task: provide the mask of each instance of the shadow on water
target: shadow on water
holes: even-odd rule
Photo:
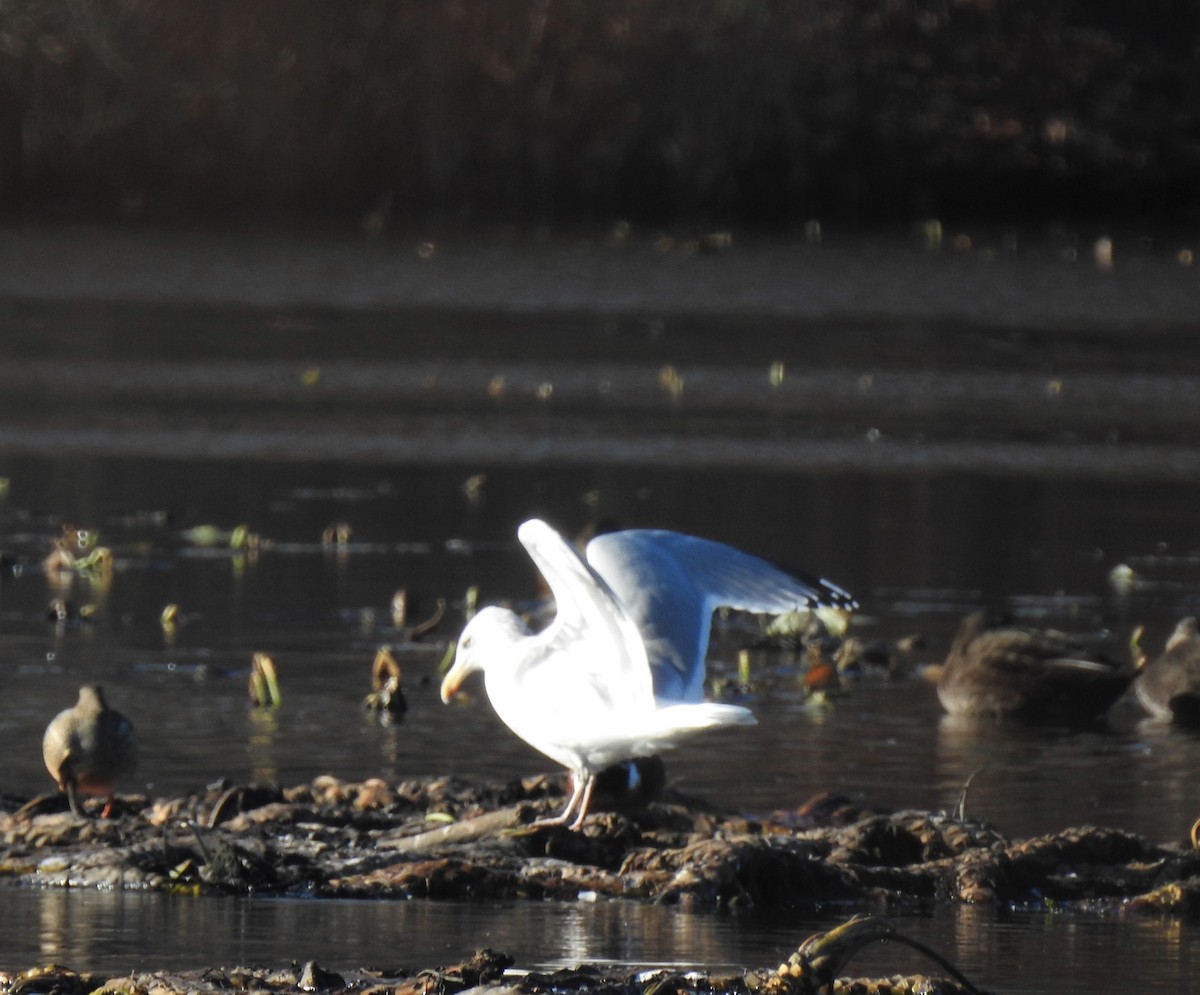
[[[448,311],[438,294],[469,285],[444,274],[417,311],[321,311],[271,300],[74,308],[46,300],[5,305],[6,357],[0,368],[0,547],[23,565],[0,585],[0,657],[5,661],[4,792],[25,796],[50,788],[37,748],[44,725],[85,680],[99,680],[139,728],[144,754],[135,789],[155,796],[193,790],[219,777],[297,783],[326,772],[352,779],[452,774],[502,780],[554,767],[500,726],[479,689],[455,709],[436,700],[437,665],[461,623],[465,593],[526,603],[538,596],[536,577],[514,538],[516,522],[537,514],[572,532],[597,517],[706,535],[837,580],[861,599],[856,634],[888,641],[919,632],[927,639],[914,664],[941,659],[961,615],[979,604],[999,605],[1020,619],[1124,640],[1141,623],[1152,652],[1200,599],[1200,555],[1194,520],[1200,380],[1193,347],[1176,325],[1197,295],[1175,270],[1139,263],[1166,301],[1159,325],[1138,293],[1072,270],[1065,291],[1053,260],[952,285],[957,260],[936,272],[947,301],[940,316],[919,281],[930,260],[892,262],[882,300],[892,316],[868,322],[789,255],[779,263],[824,300],[824,312],[795,296],[705,318],[697,273],[680,278],[696,301],[687,318],[664,320],[645,282],[607,316],[595,299],[572,311],[492,312],[500,287],[471,288],[473,313]],[[823,709],[805,702],[797,659],[782,651],[754,656],[767,680],[751,701],[759,726],[699,739],[668,759],[675,786],[751,814],[794,808],[823,790],[881,807],[951,809],[974,771],[967,809],[1013,837],[1095,822],[1180,841],[1194,818],[1200,740],[1138,720],[1076,732],[950,722],[916,669],[894,680],[860,681]],[[842,917],[705,917],[617,903],[488,907],[430,903],[168,900],[156,895],[6,892],[0,910],[7,965],[52,958],[80,967],[186,966],[317,957],[334,965],[451,962],[483,944],[511,950],[523,967],[597,960],[625,964],[768,965]],[[1157,984],[1174,991],[1192,968],[1194,942],[1178,925],[955,908],[904,923],[991,989],[1066,991]],[[117,558],[110,582],[78,575],[53,584],[37,566],[65,520],[97,530]],[[382,643],[396,650],[410,709],[401,722],[383,727],[360,712],[373,654]],[[246,707],[250,656],[261,650],[277,659],[284,706],[265,717]],[[441,627],[411,643],[389,609],[401,587],[419,620],[443,597],[450,607]],[[245,524],[268,540],[254,555],[196,541],[192,528]],[[728,676],[747,632],[719,621],[711,669]],[[337,520],[352,525],[352,541],[335,551],[321,546],[321,531]],[[1107,578],[1118,563],[1133,566],[1136,584],[1117,592]],[[1062,334],[1036,321],[1039,287]],[[1009,308],[990,324],[974,291]],[[54,597],[75,609],[64,622],[46,618]],[[570,303],[560,260],[551,299]],[[895,950],[865,962],[893,974]],[[174,628],[159,623],[165,604],[180,605]]]

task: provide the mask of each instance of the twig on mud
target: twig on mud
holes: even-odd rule
[[[823,989],[832,994],[835,980],[849,961],[865,946],[874,941],[903,943],[930,958],[967,991],[975,995],[984,995],[958,969],[935,951],[923,944],[900,933],[891,921],[875,916],[857,916],[831,930],[808,937],[775,975],[788,988],[794,989],[797,982],[803,995],[813,995]]]

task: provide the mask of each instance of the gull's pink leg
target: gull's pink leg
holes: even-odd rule
[[[564,811],[560,815],[537,820],[530,825],[536,827],[562,825],[567,823],[584,793],[586,788],[590,797],[590,784],[592,779],[590,775],[586,775],[582,780],[578,776],[574,779],[575,784],[572,794]]]
[[[570,826],[573,831],[581,828],[587,813],[596,779],[595,775],[589,773],[586,778],[585,785],[579,807],[578,814]]]

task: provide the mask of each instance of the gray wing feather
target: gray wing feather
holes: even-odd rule
[[[721,606],[757,613],[778,613],[820,605],[854,608],[854,599],[846,591],[829,582],[786,571],[768,561],[720,543],[662,530],[629,530],[599,535],[587,545],[587,560],[605,580],[643,634],[658,698],[673,701],[700,701],[704,695],[705,663],[712,613]]]

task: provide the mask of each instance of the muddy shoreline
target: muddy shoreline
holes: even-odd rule
[[[449,995],[469,989],[525,993],[599,991],[649,993],[667,990],[791,995],[835,978],[834,991],[973,991],[931,965],[931,977],[852,978],[851,958],[866,944],[904,938],[881,916],[962,902],[1112,915],[1192,916],[1200,899],[1200,855],[1181,845],[1160,845],[1116,828],[1076,827],[1034,838],[1009,839],[983,822],[923,811],[871,812],[831,795],[760,820],[724,813],[701,801],[670,793],[637,811],[597,811],[580,832],[529,824],[562,805],[563,778],[538,776],[503,784],[479,784],[453,779],[351,782],[326,776],[287,788],[218,782],[199,792],[167,799],[120,795],[114,817],[79,819],[55,795],[4,799],[0,823],[0,887],[154,890],[172,894],[279,895],[390,900],[414,899],[591,901],[609,898],[672,904],[700,913],[736,909],[836,909],[847,922],[812,940],[788,961],[725,976],[659,970],[622,974],[588,965],[547,974],[515,972],[511,955],[484,949],[464,963],[447,966],[369,966],[339,974],[315,963],[124,974],[109,978],[46,965],[0,976],[0,990],[17,993],[266,991],[385,991],[403,995]]]
[[[266,992],[354,991],[382,995],[453,995],[465,991],[502,995],[600,992],[615,995],[652,995],[663,992],[706,992],[727,995],[799,995],[817,990],[815,986],[827,983],[829,992],[938,995],[981,991],[968,983],[937,976],[915,975],[873,979],[839,977],[832,980],[809,970],[809,975],[795,974],[795,956],[776,968],[764,968],[733,975],[702,975],[695,972],[647,971],[619,974],[589,965],[547,973],[512,971],[512,956],[485,947],[464,963],[419,969],[365,967],[347,972],[327,971],[316,960],[276,967],[218,967],[186,972],[136,972],[107,978],[102,974],[76,972],[62,966],[34,967],[15,973],[0,972],[0,988],[15,995],[111,993],[125,995],[204,995],[232,990]],[[846,951],[837,950],[833,958],[841,961]]]
[[[634,813],[598,812],[580,832],[528,823],[561,807],[563,779],[539,776],[505,784],[477,784],[446,778],[389,784],[379,779],[351,783],[326,776],[286,789],[218,782],[200,793],[154,800],[124,795],[113,819],[78,819],[55,796],[8,800],[0,820],[0,879],[9,886],[130,889],[187,894],[281,895],[386,899],[635,899],[705,910],[842,906],[882,911],[958,902],[989,903],[1014,908],[1066,908],[1086,911],[1190,914],[1200,898],[1200,853],[1112,828],[1070,827],[1039,837],[1011,840],[984,822],[924,811],[870,812],[835,797],[818,798],[798,809],[757,820],[720,812],[705,803],[671,794]]]

